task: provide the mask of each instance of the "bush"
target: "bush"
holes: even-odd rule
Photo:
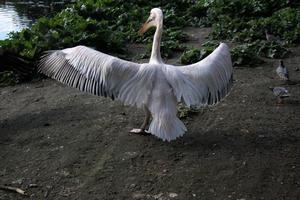
[[[201,51],[199,49],[193,48],[191,49],[190,49],[186,51],[181,55],[180,59],[180,63],[183,64],[190,64],[198,62],[200,59]]]
[[[13,85],[19,82],[18,78],[15,73],[14,73],[11,71],[2,71],[4,72],[0,72],[0,84],[1,88],[3,86]]]
[[[296,0],[272,0],[268,1],[258,0],[200,0],[196,1],[186,0],[163,1],[159,0],[150,1],[142,0],[129,0],[125,2],[120,0],[80,0],[50,18],[41,18],[30,28],[25,29],[17,33],[11,33],[9,39],[0,42],[5,51],[35,61],[43,51],[51,49],[61,49],[78,45],[84,45],[93,47],[101,51],[111,53],[124,53],[123,48],[126,42],[148,42],[148,56],[150,53],[153,31],[146,33],[144,37],[140,37],[137,32],[143,22],[149,14],[150,9],[154,7],[162,7],[165,15],[165,28],[162,40],[162,57],[172,57],[174,52],[183,51],[187,48],[181,44],[187,37],[182,31],[182,27],[191,25],[198,26],[213,26],[212,38],[232,40],[241,44],[232,51],[238,64],[247,63],[255,56],[264,56],[272,58],[279,58],[287,55],[286,49],[274,43],[265,42],[264,28],[270,30],[273,34],[277,35],[288,44],[300,42],[300,18],[299,5]],[[214,46],[204,46],[199,50],[186,50],[180,59],[182,63],[190,63],[202,59],[214,50]]]
[[[300,8],[296,6],[292,8],[287,6],[292,6],[295,4],[287,0],[275,1],[260,1],[256,0],[248,1],[240,0],[242,1],[234,1],[220,0],[213,4],[212,3],[208,13],[209,17],[213,22],[213,31],[212,36],[216,39],[228,39],[239,42],[251,42],[265,39],[265,31],[266,29],[272,32],[272,34],[278,35],[280,38],[288,43],[300,43],[300,27],[299,23],[300,19]]]

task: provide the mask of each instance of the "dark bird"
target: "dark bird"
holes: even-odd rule
[[[282,43],[281,39],[277,36],[273,35],[270,31],[266,29],[265,32],[266,40],[270,42],[275,42],[279,44],[283,44]]]
[[[286,88],[282,87],[269,87],[269,88],[277,98],[277,105],[283,105],[283,99],[286,98],[290,97],[290,93],[289,92]]]
[[[282,60],[279,61],[279,66],[277,67],[276,72],[281,80],[283,80],[288,81],[289,79],[289,72],[287,68],[284,64]]]

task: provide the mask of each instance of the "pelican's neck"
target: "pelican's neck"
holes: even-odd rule
[[[152,47],[151,57],[149,63],[163,63],[161,56],[160,50],[161,38],[162,34],[163,24],[162,20],[159,21],[161,22],[157,25],[155,33],[153,42]]]

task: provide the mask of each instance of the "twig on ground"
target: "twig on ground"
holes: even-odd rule
[[[24,190],[21,189],[16,187],[8,186],[0,186],[0,190],[3,190],[15,192],[21,194],[21,195],[25,195],[26,196],[27,195]]]

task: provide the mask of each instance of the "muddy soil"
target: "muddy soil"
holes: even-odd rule
[[[123,106],[118,102],[80,92],[49,79],[10,87],[0,88],[0,185],[8,185],[24,189],[28,196],[23,196],[17,193],[0,190],[0,199],[7,200],[23,199],[84,200],[155,199],[165,200],[170,199],[192,200],[200,199],[300,199],[300,84],[287,85],[276,78],[275,70],[278,60],[270,60],[257,67],[234,68],[234,86],[229,96],[215,107],[205,108],[183,120],[189,130],[183,137],[171,142],[164,142],[152,136],[130,135],[127,131],[142,124],[143,112],[135,108]],[[283,61],[290,70],[292,80],[299,82],[300,72],[293,70],[300,65],[300,47],[293,49],[293,54]],[[292,95],[283,106],[275,106],[276,100],[267,86],[285,86],[290,90]]]

